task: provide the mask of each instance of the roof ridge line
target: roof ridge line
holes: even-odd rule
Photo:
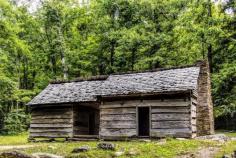
[[[155,72],[171,70],[176,69],[180,69],[194,67],[200,67],[199,64],[201,62],[205,62],[203,61],[198,61],[194,64],[190,65],[178,66],[174,67],[158,68],[146,70],[142,70],[122,72],[112,73],[108,75],[99,75],[87,77],[79,77],[72,80],[54,80],[50,81],[50,84],[57,84],[70,83],[75,82],[92,81],[101,81],[106,80],[109,76],[116,75],[135,74],[142,73]]]

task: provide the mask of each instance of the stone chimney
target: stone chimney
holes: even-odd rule
[[[205,61],[199,61],[195,64],[200,67],[200,72],[198,80],[198,90],[197,88],[198,93],[197,102],[198,102],[197,109],[197,115],[196,119],[197,123],[197,136],[207,135],[214,134],[214,125],[213,106],[211,92],[211,81],[210,76],[209,65],[208,61],[204,60]]]

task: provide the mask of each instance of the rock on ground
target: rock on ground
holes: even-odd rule
[[[230,140],[230,138],[224,134],[217,134],[213,135],[209,135],[197,137],[194,139],[205,140],[210,140],[214,141],[225,142],[229,140]]]
[[[119,152],[115,152],[114,155],[114,156],[118,157],[123,155],[125,153],[122,151],[117,151]]]
[[[78,148],[74,148],[72,152],[73,153],[87,152],[88,151],[92,148],[91,147],[87,145],[83,146],[82,146]]]
[[[53,155],[55,154],[43,153],[36,153],[32,154],[34,158],[65,158],[63,156]]]
[[[101,142],[103,143],[98,143],[97,148],[105,150],[115,150],[115,144],[106,142]]]
[[[200,148],[197,152],[193,153],[184,154],[184,155],[177,156],[177,158],[214,158],[215,154],[218,152],[219,148],[210,147],[208,148]]]
[[[35,157],[18,151],[12,151],[10,152],[4,152],[0,154],[0,158],[35,158]]]
[[[37,146],[39,145],[8,145],[6,146],[0,146],[0,151],[9,150],[14,150],[23,149],[32,148]]]

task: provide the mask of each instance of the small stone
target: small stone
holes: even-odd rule
[[[40,158],[65,158],[63,156],[53,155],[55,154],[43,153],[35,153],[31,155],[35,156],[33,157]]]
[[[149,139],[140,139],[141,142],[151,142],[151,140]]]
[[[225,155],[221,158],[233,158],[229,155]]]
[[[57,148],[54,146],[48,146],[48,149],[55,150]]]
[[[232,141],[236,141],[236,137],[232,137],[231,139]]]
[[[180,141],[187,140],[186,138],[185,138],[176,138],[176,140],[182,140]]]
[[[157,144],[162,145],[166,144],[166,139],[160,139],[157,143]]]
[[[88,151],[92,148],[91,147],[87,145],[83,146],[82,146],[78,148],[74,148],[72,152],[73,153],[87,152]]]
[[[97,148],[105,150],[115,150],[115,144],[106,142],[101,142],[103,143],[98,143]]]
[[[4,152],[0,154],[0,158],[36,158],[32,156],[18,151],[12,151],[10,152]]]
[[[125,155],[129,156],[133,156],[138,155],[138,151],[137,151],[133,149],[129,150],[131,151],[127,151],[129,152]]]
[[[209,135],[197,137],[194,139],[205,140],[211,140],[221,142],[221,143],[226,142],[229,140],[229,137],[224,134],[217,134],[213,135]]]
[[[114,155],[114,156],[118,157],[123,155],[125,153],[122,151],[117,151],[119,152],[115,152]]]

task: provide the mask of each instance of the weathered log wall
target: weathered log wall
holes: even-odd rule
[[[165,137],[169,136],[174,137],[188,137],[186,138],[192,137],[190,111],[190,101],[185,101],[182,99],[176,99],[174,100],[164,100],[163,102],[157,101],[156,102],[156,103],[152,105],[151,110],[151,137]]]
[[[57,106],[49,106],[43,107],[45,106],[36,107],[32,109],[32,118],[30,128],[30,138],[67,138],[72,137],[73,131],[73,110],[72,106],[67,106],[59,105]]]
[[[102,138],[107,137],[130,137],[137,136],[136,127],[136,106],[138,102],[138,101],[133,100],[135,101],[127,101],[123,102],[123,101],[103,102],[100,109],[100,131],[99,133]]]
[[[196,124],[191,122],[196,110],[193,110],[196,108],[191,109],[191,105],[190,100],[178,99],[165,99],[163,100],[147,100],[113,101],[104,101],[99,109],[101,110],[100,117],[100,136],[103,137],[111,136],[116,137],[129,137],[138,136],[138,130],[137,107],[150,107],[150,137],[164,137],[168,136],[179,137],[186,137],[188,138],[193,136],[192,130],[195,130],[192,124]]]

